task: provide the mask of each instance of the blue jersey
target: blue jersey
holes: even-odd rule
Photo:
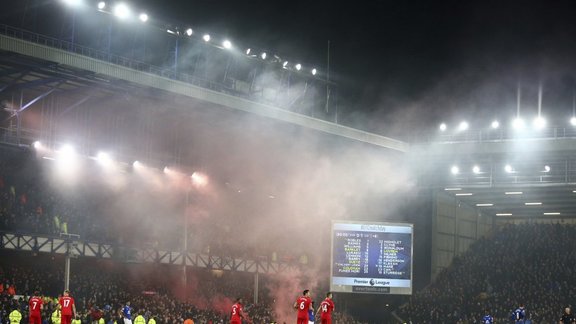
[[[131,312],[132,310],[130,306],[126,305],[127,306],[124,306],[122,311],[125,318],[131,320]]]
[[[481,323],[484,324],[493,324],[493,317],[490,315],[485,315],[482,319]]]
[[[516,321],[523,322],[523,321],[525,318],[525,309],[523,308],[519,308],[515,310],[513,314],[515,322]]]
[[[314,312],[313,310],[309,310],[308,316],[309,320],[309,321],[313,322],[315,321],[315,317]]]

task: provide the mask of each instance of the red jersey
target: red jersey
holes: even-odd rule
[[[72,297],[66,296],[65,297],[61,297],[59,300],[59,304],[61,305],[61,314],[64,315],[73,315],[72,309],[73,310],[72,306],[74,305],[74,300]]]
[[[321,318],[331,318],[331,315],[334,310],[334,303],[331,299],[327,298],[320,304]]]
[[[232,306],[231,315],[231,323],[241,323],[242,318],[241,316],[243,311],[242,304],[238,303],[236,303]]]
[[[311,302],[311,297],[302,296],[297,299],[296,304],[297,302],[298,318],[301,319],[308,319],[308,312],[310,308]]]
[[[40,316],[41,312],[41,307],[43,303],[41,298],[34,296],[29,300],[29,311],[31,316]]]

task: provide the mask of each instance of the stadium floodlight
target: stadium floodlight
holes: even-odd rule
[[[142,163],[139,161],[137,160],[132,163],[134,164],[132,164],[134,168],[137,168],[142,166]]]
[[[543,215],[561,215],[561,213],[559,212],[544,212]]]
[[[454,187],[456,188],[446,188],[443,190],[448,191],[458,191],[462,190],[462,188],[458,188]]]
[[[500,123],[496,120],[494,120],[491,124],[491,128],[494,129],[498,129],[500,125]]]
[[[572,117],[571,116],[570,123],[572,126],[576,126],[576,117]]]
[[[139,16],[140,21],[143,22],[147,22],[149,18],[147,14],[145,13],[141,13]]]
[[[223,47],[226,49],[231,49],[232,47],[232,43],[228,40],[224,40],[222,43]]]
[[[468,130],[469,126],[469,125],[466,121],[462,121],[459,125],[458,130],[460,131],[464,131]]]
[[[526,202],[525,205],[528,206],[538,206],[542,205],[542,202]]]
[[[299,63],[295,65],[296,70],[300,71],[302,67],[303,66]]]
[[[520,191],[511,191],[509,192],[505,192],[505,195],[521,195],[524,193]]]
[[[539,116],[534,119],[533,124],[536,129],[539,130],[543,129],[546,125],[546,121],[543,117]]]
[[[474,194],[472,193],[456,193],[455,196],[471,196]]]
[[[479,174],[480,172],[480,167],[476,165],[474,166],[473,166],[472,170],[474,174]]]
[[[208,34],[204,34],[203,36],[203,40],[206,42],[209,42],[211,38],[212,37]]]
[[[251,51],[251,48],[248,48],[246,51],[246,55],[250,55]]]
[[[208,183],[208,178],[207,176],[203,174],[198,172],[194,172],[191,176],[191,181],[194,186],[198,187],[202,187],[207,185]]]
[[[264,61],[266,59],[267,55],[267,54],[268,53],[265,52],[261,53],[261,57]]]
[[[169,170],[168,166],[165,166],[163,170],[164,173],[166,174],[170,172],[170,168]]]
[[[525,124],[523,120],[524,119],[519,118],[515,118],[512,123],[513,128],[517,130],[520,130],[524,128]]]
[[[39,141],[35,141],[34,143],[33,141],[33,145],[34,149],[38,149],[37,150],[41,148],[42,146],[41,142]]]
[[[316,75],[317,73],[317,69],[315,68],[314,67],[311,71],[312,75]]]
[[[288,61],[284,61],[282,65],[284,69],[285,68],[286,68],[289,62]]]
[[[544,168],[543,172],[547,173],[550,172],[551,168],[549,165],[545,165]]]
[[[72,6],[77,6],[81,4],[82,2],[82,0],[61,0],[66,4]]]
[[[112,160],[111,156],[107,153],[103,152],[99,152],[96,157],[96,161],[97,160],[99,164],[104,165],[109,165],[112,161]]]
[[[439,127],[439,130],[442,132],[446,131],[447,127],[447,126],[445,123],[441,123]]]
[[[476,206],[479,207],[491,207],[495,204],[489,203],[477,203]]]
[[[511,216],[514,214],[510,213],[497,213],[496,216]]]
[[[102,1],[100,1],[97,6],[99,10],[104,10],[106,7],[106,2]]]
[[[120,19],[125,19],[129,17],[130,15],[130,10],[128,6],[126,4],[122,3],[118,3],[114,8],[113,12],[115,16],[119,18]]]
[[[185,32],[187,36],[190,36],[188,37],[192,36],[193,32],[192,28],[187,28]]]
[[[513,173],[514,171],[513,167],[511,165],[507,164],[508,165],[505,165],[504,169],[506,173]]]
[[[458,166],[452,166],[450,170],[452,174],[457,175],[455,174],[459,174],[459,170]]]

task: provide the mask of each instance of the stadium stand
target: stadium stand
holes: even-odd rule
[[[576,242],[574,235],[575,226],[564,224],[528,224],[508,225],[501,228],[490,237],[481,239],[471,246],[470,250],[453,261],[453,265],[439,275],[435,283],[413,296],[407,305],[401,308],[398,315],[410,323],[476,323],[483,317],[485,308],[489,310],[498,323],[508,321],[512,311],[522,303],[526,306],[529,319],[534,323],[557,323],[564,306],[572,304],[576,285],[573,265],[576,261],[576,254],[571,248]]]

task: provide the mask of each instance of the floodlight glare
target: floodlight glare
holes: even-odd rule
[[[188,36],[192,36],[193,32],[194,31],[190,28],[186,29],[186,35]]]
[[[36,140],[33,144],[34,149],[40,149],[42,147],[41,142],[37,141]]]
[[[476,165],[474,166],[473,166],[472,170],[474,174],[479,174],[480,172],[480,167]]]
[[[129,17],[130,13],[130,11],[127,5],[123,3],[119,3],[114,7],[114,11],[113,11],[115,16],[121,19],[125,19]]]
[[[539,116],[535,118],[533,123],[535,128],[538,130],[539,130],[543,129],[546,125],[546,121],[543,117]]]
[[[549,165],[545,165],[544,167],[544,171],[542,172],[550,172],[551,169]]]
[[[295,65],[296,70],[300,71],[302,67],[301,64],[299,64],[299,63]]]
[[[264,61],[266,59],[267,55],[267,54],[268,53],[265,52],[261,53],[261,57]]]
[[[491,125],[492,128],[495,129],[499,128],[500,125],[498,121],[496,120],[492,122]]]
[[[521,118],[517,118],[513,120],[512,125],[514,129],[518,130],[523,129],[525,125],[523,120]]]
[[[468,130],[469,126],[469,125],[466,121],[462,121],[459,125],[458,130],[460,131],[464,131]]]
[[[207,185],[208,183],[208,178],[207,176],[203,174],[198,172],[194,172],[191,176],[191,180],[193,185],[197,187],[202,187]]]
[[[209,34],[205,34],[204,36],[203,34],[203,39],[205,42],[209,42],[211,38]]]
[[[285,68],[286,68],[289,62],[288,61],[284,61],[282,65],[284,69]]]
[[[440,131],[444,132],[445,130],[446,132],[447,127],[448,126],[444,123],[442,123],[442,125],[441,123],[439,127]]]
[[[149,18],[147,14],[145,13],[141,13],[139,16],[140,21],[145,22],[147,22]]]
[[[230,49],[232,47],[232,43],[228,40],[224,40],[222,44],[225,49]]]
[[[451,169],[451,173],[455,175],[459,173],[459,168],[456,166],[452,166]]]
[[[572,117],[570,120],[570,123],[572,126],[576,126],[576,117]]]
[[[508,173],[512,173],[514,171],[512,166],[508,164],[507,164],[504,169],[505,169],[505,172]]]
[[[104,1],[100,1],[98,4],[98,6],[97,6],[99,10],[104,10],[106,7],[106,3]]]
[[[250,55],[251,51],[251,50],[249,47],[246,51],[246,55]]]
[[[64,0],[62,1],[68,5],[72,6],[76,6],[80,4],[81,4],[82,0]]]
[[[313,74],[311,75],[316,75],[317,73],[317,69],[313,68],[311,72]]]
[[[112,159],[110,155],[104,152],[99,152],[96,157],[96,160],[102,165],[109,165],[112,161]]]

